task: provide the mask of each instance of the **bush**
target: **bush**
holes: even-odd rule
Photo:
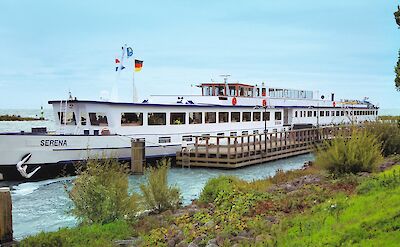
[[[234,189],[235,184],[237,183],[239,179],[233,176],[217,176],[219,177],[209,179],[203,189],[199,197],[199,201],[203,203],[207,203],[214,202],[220,192],[232,192]]]
[[[400,154],[400,126],[395,125],[397,124],[381,123],[376,122],[374,123],[370,123],[365,125],[367,131],[377,136],[379,141],[382,143],[382,152],[384,156],[388,156],[392,154]]]
[[[170,159],[162,159],[158,164],[156,168],[152,167],[146,169],[145,175],[147,180],[146,184],[141,184],[140,189],[143,195],[143,202],[148,209],[162,211],[169,209],[173,209],[178,208],[181,203],[181,196],[180,192],[178,188],[174,186],[169,186],[167,177],[170,164]]]
[[[73,203],[73,207],[71,213],[79,219],[81,223],[86,224],[98,223],[102,224],[111,222],[117,219],[121,219],[131,215],[135,215],[137,211],[137,195],[129,195],[128,190],[128,176],[125,171],[125,167],[118,163],[117,159],[95,159],[88,161],[84,171],[79,172],[71,190],[68,191],[68,194]]]
[[[381,153],[381,145],[375,136],[366,131],[354,130],[351,135],[351,139],[344,136],[337,136],[334,140],[328,141],[317,151],[315,163],[316,166],[324,168],[334,175],[337,176],[350,173],[367,172],[372,172],[383,159]]]
[[[20,242],[20,247],[45,247],[78,246],[116,246],[113,242],[115,240],[125,239],[132,236],[132,229],[126,222],[122,221],[115,222],[103,225],[99,224],[95,224],[88,226],[84,226],[73,228],[62,228],[55,232],[51,232],[47,233],[43,232],[36,235],[28,237]]]

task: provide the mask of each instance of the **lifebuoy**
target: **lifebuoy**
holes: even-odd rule
[[[263,99],[262,102],[262,106],[265,107],[267,106],[267,102],[266,99]]]
[[[333,107],[336,107],[336,102],[334,100],[333,105]]]
[[[110,135],[110,132],[108,128],[103,128],[101,131],[101,135]]]
[[[235,96],[233,99],[232,97],[232,105],[236,105],[237,104],[237,100]]]

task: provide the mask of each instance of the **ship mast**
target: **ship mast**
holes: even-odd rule
[[[230,96],[229,88],[227,82],[228,78],[232,75],[226,74],[224,74],[219,76],[223,77],[224,82],[225,86],[225,88],[226,96]]]

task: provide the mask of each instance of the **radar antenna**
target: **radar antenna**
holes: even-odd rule
[[[232,75],[226,74],[224,74],[219,76],[223,77],[225,86],[225,94],[226,96],[230,96],[230,92],[227,82],[228,78]]]
[[[228,79],[231,75],[227,74],[223,74],[219,76],[222,77],[223,77],[224,81],[225,85],[226,84]]]

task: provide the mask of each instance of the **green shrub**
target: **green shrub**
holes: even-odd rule
[[[234,189],[235,185],[239,180],[239,179],[233,176],[226,176],[222,175],[224,176],[220,176],[213,178],[209,179],[203,189],[199,197],[199,201],[204,203],[208,203],[212,202],[216,199],[220,192],[232,192]]]
[[[137,195],[129,195],[128,190],[128,176],[125,171],[125,167],[118,163],[117,159],[95,159],[88,161],[84,171],[80,172],[73,183],[73,187],[67,192],[73,203],[73,207],[70,212],[79,219],[81,223],[85,224],[100,223],[102,224],[111,222],[117,219],[120,219],[135,215],[137,211]]]
[[[383,159],[381,153],[381,145],[374,135],[366,131],[354,130],[351,135],[351,139],[344,136],[337,136],[334,140],[328,141],[317,151],[315,163],[316,166],[324,168],[334,175],[338,176],[349,173],[368,172],[372,172]]]
[[[133,235],[133,231],[129,225],[124,221],[118,221],[103,225],[99,224],[95,224],[88,226],[82,226],[74,228],[62,228],[55,232],[51,232],[47,233],[43,232],[26,238],[20,242],[20,247],[50,247],[73,246],[111,246],[116,246],[113,242],[115,240],[125,239]]]
[[[400,154],[400,126],[399,126],[395,124],[383,123],[376,122],[374,123],[370,123],[365,125],[367,131],[377,136],[379,141],[382,143],[382,152],[384,156],[388,156],[392,154]]]
[[[146,183],[140,185],[140,189],[142,193],[143,198],[143,202],[147,208],[152,210],[155,209],[161,211],[178,208],[181,203],[181,195],[179,190],[177,187],[168,185],[168,180],[167,178],[170,165],[170,159],[164,159],[159,162],[156,168],[153,167],[147,168],[145,173],[146,179]]]

